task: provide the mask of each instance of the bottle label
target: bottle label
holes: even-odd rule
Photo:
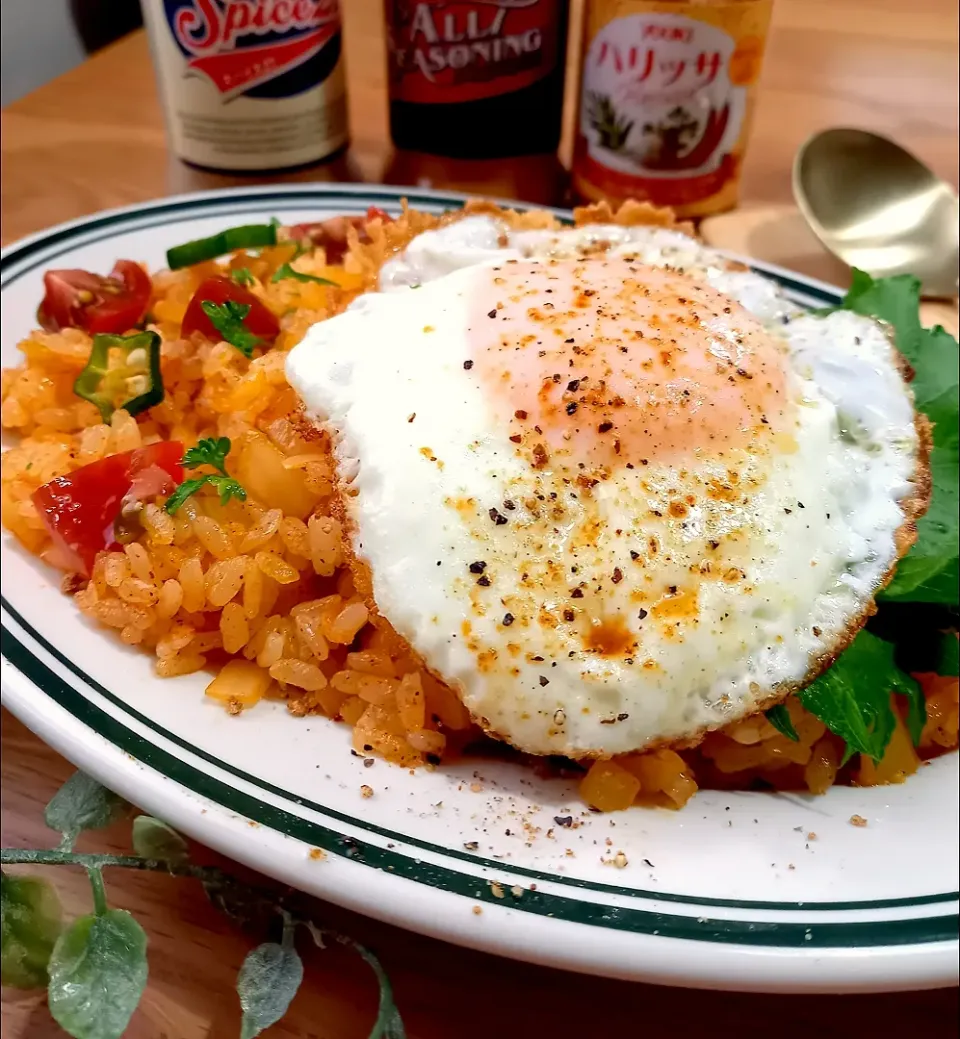
[[[341,56],[341,26],[338,0],[144,0],[143,5],[173,149],[184,160],[223,169],[248,170],[280,168],[316,161],[341,147],[347,139],[345,86]]]
[[[173,36],[186,60],[186,72],[206,77],[226,102],[239,95],[276,98],[291,96],[326,78],[334,65],[313,60],[336,39],[336,46],[329,49],[339,51],[340,16],[336,0],[164,0],[165,13]]]
[[[391,100],[419,103],[452,103],[478,100],[519,91],[548,75],[565,56],[559,53],[559,0],[386,0]]]
[[[575,163],[577,176],[592,183],[604,196],[648,198],[659,204],[685,206],[717,194],[737,176],[746,128],[748,89],[758,74],[763,48],[763,36],[745,32],[744,18],[754,17],[761,6],[743,3],[696,8],[697,14],[708,12],[714,23],[680,14],[651,11],[616,18],[601,27],[590,40],[584,57]]]

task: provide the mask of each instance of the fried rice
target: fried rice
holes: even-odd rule
[[[399,218],[350,228],[342,262],[329,263],[322,246],[302,254],[289,242],[176,271],[154,273],[148,327],[159,333],[165,397],[136,418],[119,409],[106,424],[93,404],[74,395],[73,383],[91,355],[91,337],[79,329],[33,333],[19,345],[25,361],[2,375],[2,427],[18,439],[2,460],[2,521],[27,550],[54,564],[59,562],[31,495],[53,478],[108,456],[166,439],[192,445],[206,437],[230,437],[229,472],[245,486],[248,498],[222,503],[213,488],[204,488],[170,516],[158,498],[143,505],[137,535],[119,550],[99,553],[89,579],[68,575],[62,585],[81,611],[127,643],[152,652],[159,677],[204,673],[207,694],[235,715],[266,698],[284,700],[291,715],[321,714],[351,726],[353,748],[411,768],[481,751],[484,739],[455,693],[432,675],[408,644],[376,612],[363,570],[346,550],[328,437],[308,423],[284,374],[285,355],[312,325],[342,311],[358,294],[375,288],[381,264],[419,233],[460,217],[460,212],[439,217],[404,208]],[[585,802],[604,811],[639,803],[679,808],[700,788],[755,789],[758,785],[823,793],[836,781],[867,785],[902,781],[928,758],[958,745],[958,679],[917,675],[926,696],[927,721],[919,747],[915,749],[901,718],[882,762],[857,757],[842,766],[843,743],[793,698],[786,703],[799,740],[784,737],[761,713],[709,734],[697,747],[637,753],[585,764],[580,789]],[[249,289],[278,317],[282,329],[273,349],[251,360],[226,342],[180,337],[181,320],[197,287],[207,277],[243,268],[254,277]],[[576,222],[673,223],[669,213],[629,202],[615,215],[605,205],[575,212]],[[477,201],[466,212],[491,212],[522,229],[560,226],[548,212],[510,212]],[[329,282],[270,279],[282,263]]]

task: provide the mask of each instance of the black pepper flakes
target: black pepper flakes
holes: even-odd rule
[[[638,612],[638,619],[643,620],[648,616],[648,610],[641,608]]]
[[[579,588],[574,588],[570,593],[572,598],[576,598],[578,599],[583,597],[583,591]]]
[[[469,564],[469,571],[474,574],[482,574],[486,568],[487,565],[485,561],[476,561]]]
[[[618,567],[616,567],[613,572],[611,579],[614,584],[620,583],[623,579],[623,574],[622,570]]]
[[[567,415],[571,415],[575,414],[578,408],[578,403],[572,401],[567,404],[565,409]]]
[[[579,379],[575,379],[568,382],[567,387],[568,392],[575,392],[579,389],[580,381]]]
[[[489,508],[489,518],[497,525],[504,525],[508,523],[507,517],[503,516],[495,507]]]
[[[598,432],[603,433],[607,432],[613,428],[613,423],[609,421],[605,421],[598,425]]]
[[[559,817],[561,816],[554,817],[554,821],[556,825],[566,828],[572,828],[573,824],[573,817],[572,816]]]
[[[549,679],[542,675],[539,678],[539,683],[541,687],[545,686],[549,684]]]
[[[514,622],[515,619],[511,612],[507,612],[504,616],[502,622],[503,626],[511,626]]]
[[[488,318],[495,319],[497,316],[497,311],[496,309],[492,309],[487,313]]]
[[[568,608],[563,610],[563,620],[566,622],[572,622],[575,617],[574,611]]]
[[[474,364],[473,360],[467,360],[463,361],[463,368],[466,370],[471,370]]]
[[[476,583],[482,587],[489,587],[491,583],[490,578],[485,575],[480,576]]]

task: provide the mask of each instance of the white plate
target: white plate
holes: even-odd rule
[[[609,816],[586,813],[570,783],[539,779],[528,769],[510,764],[461,765],[414,773],[379,762],[369,769],[350,753],[348,728],[320,718],[293,719],[280,704],[266,704],[235,718],[203,697],[204,676],[158,680],[148,654],[127,648],[87,623],[58,588],[58,576],[18,548],[5,531],[2,545],[3,702],[41,737],[114,790],[207,844],[291,885],[392,923],[479,949],[576,970],[667,984],[774,991],[849,991],[908,989],[954,984],[958,969],[958,756],[946,755],[901,786],[868,789],[836,788],[820,799],[794,794],[701,792],[682,812],[635,809]],[[166,247],[236,224],[279,216],[286,224],[375,206],[396,211],[401,193],[388,188],[319,186],[247,189],[186,196],[102,214],[46,231],[4,251],[2,263],[2,364],[17,364],[16,342],[32,329],[44,270],[54,266],[109,270],[120,256],[162,265]],[[776,268],[754,263],[802,303],[836,302],[837,290]],[[421,210],[459,206],[461,197],[415,190],[403,193]],[[603,864],[619,850],[629,859],[625,869]],[[553,821],[569,814],[581,825],[569,829]],[[869,820],[865,829],[849,825],[854,813]],[[373,786],[376,795],[362,799],[361,784]]]

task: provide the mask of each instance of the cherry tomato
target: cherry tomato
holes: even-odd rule
[[[188,304],[181,326],[181,333],[185,338],[196,332],[217,343],[222,337],[201,307],[205,300],[220,305],[230,301],[251,307],[243,322],[248,331],[268,342],[276,338],[280,330],[278,319],[258,297],[228,277],[214,276],[203,281]]]
[[[38,322],[46,331],[55,332],[67,327],[76,327],[93,334],[102,333],[121,334],[135,327],[146,313],[152,290],[150,277],[139,264],[129,260],[119,260],[107,277],[78,269],[50,270],[44,274],[45,295],[37,313]]]
[[[370,206],[365,216],[346,216],[334,217],[321,222],[297,224],[289,229],[291,237],[296,241],[309,240],[312,245],[324,247],[327,262],[333,264],[341,262],[347,250],[347,233],[350,226],[358,229],[361,242],[369,241],[364,226],[367,221],[379,219],[385,223],[393,220],[388,214],[377,207]]]
[[[184,450],[182,443],[172,441],[157,443],[129,452],[112,455],[56,478],[34,492],[32,499],[53,541],[62,565],[89,576],[98,552],[116,544],[114,525],[125,503],[171,492],[184,479],[181,464]]]
[[[376,206],[372,206],[368,208],[366,216],[366,221],[371,221],[375,219],[380,219],[382,222],[387,223],[392,221],[392,219],[388,213]]]

